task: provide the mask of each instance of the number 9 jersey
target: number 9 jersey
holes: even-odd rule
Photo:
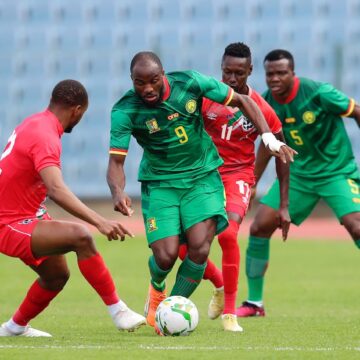
[[[133,89],[127,92],[112,108],[111,123],[110,154],[126,155],[132,134],[144,151],[139,170],[138,181],[188,179],[203,175],[219,167],[222,161],[211,139],[205,131],[201,111],[203,97],[207,97],[219,103],[226,104],[232,99],[233,91],[229,86],[214,79],[193,71],[167,73],[164,77],[164,90],[162,102],[155,106],[150,106],[143,102]]]

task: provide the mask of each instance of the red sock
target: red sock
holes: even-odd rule
[[[42,288],[38,282],[39,281],[35,281],[30,288],[25,298],[13,317],[13,321],[17,324],[21,326],[26,326],[29,322],[29,321],[35,317],[48,306],[50,302],[61,290],[56,291],[52,291]]]
[[[114,282],[109,271],[104,262],[103,259],[99,253],[89,258],[78,261],[78,265],[81,272],[85,278],[100,296],[106,305],[111,305],[117,303],[119,300],[119,298],[116,291]]]
[[[240,258],[240,249],[237,240],[237,236],[239,228],[239,225],[236,221],[230,220],[228,228],[218,236],[219,242],[222,249],[222,270],[224,285],[225,304],[223,314],[235,314],[236,300],[238,283]]]
[[[210,280],[216,288],[219,288],[223,286],[223,277],[221,271],[216,266],[209,258],[207,261],[207,265],[204,272],[203,279],[208,280]],[[179,257],[182,261],[186,256],[187,252],[187,245],[185,244],[181,244],[179,248]]]

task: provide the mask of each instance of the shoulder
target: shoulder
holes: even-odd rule
[[[141,101],[133,89],[131,89],[124,94],[113,106],[112,111],[122,110],[125,111],[130,108],[138,107],[141,103]]]

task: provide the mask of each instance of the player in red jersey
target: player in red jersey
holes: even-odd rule
[[[39,276],[30,288],[22,303],[10,320],[0,326],[0,336],[50,337],[48,333],[31,328],[28,323],[48,306],[50,302],[64,287],[69,277],[69,272],[64,254],[71,251],[76,252],[79,268],[82,274],[99,295],[107,306],[113,321],[118,329],[131,330],[146,322],[144,317],[130,310],[117,294],[113,280],[101,256],[96,249],[94,241],[87,227],[78,223],[51,220],[43,205],[46,195],[71,214],[93,225],[110,240],[124,239],[126,235],[133,235],[120,222],[107,220],[83,204],[69,189],[64,183],[60,167],[61,137],[64,132],[69,133],[81,119],[88,106],[88,96],[85,88],[76,80],[64,80],[57,84],[53,90],[49,106],[46,110],[27,118],[14,130],[0,159],[0,252],[6,255],[18,258],[33,269]]]
[[[211,319],[215,319],[222,313],[222,320],[224,329],[230,331],[243,331],[236,319],[236,312],[235,308],[239,273],[240,251],[237,239],[239,227],[247,212],[251,196],[251,187],[256,183],[256,174],[254,174],[255,152],[255,141],[258,135],[255,128],[239,109],[215,103],[208,99],[204,99],[202,109],[206,130],[213,140],[224,163],[219,169],[226,192],[226,209],[229,221],[229,227],[217,237],[222,249],[222,273],[209,259],[205,271],[204,278],[211,280],[216,288],[208,310],[208,315]],[[261,110],[272,132],[280,141],[284,142],[281,123],[274,111],[261,96],[247,85],[247,79],[252,71],[251,53],[249,47],[242,43],[234,43],[226,46],[222,61],[222,80],[238,93],[248,95],[255,101]],[[276,169],[281,185],[281,207],[279,223],[282,229],[283,238],[286,239],[290,222],[288,210],[288,187],[289,165],[276,157]],[[183,245],[180,256],[182,258],[186,252]]]

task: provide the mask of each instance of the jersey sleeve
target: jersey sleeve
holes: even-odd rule
[[[192,71],[192,76],[196,81],[200,88],[202,92],[202,96],[207,98],[218,103],[226,105],[232,100],[234,92],[232,88],[225,84],[219,81],[212,77],[209,77],[195,71]]]
[[[61,167],[61,163],[60,159],[61,153],[61,146],[60,139],[56,139],[54,142],[54,138],[46,136],[37,134],[35,140],[30,148],[29,154],[33,161],[35,169],[38,172],[47,167],[52,166]]]
[[[122,111],[117,109],[113,109],[111,115],[110,145],[109,154],[125,155],[126,157],[128,150],[132,132],[132,124],[131,120],[127,114]]]
[[[260,101],[262,102],[261,109],[263,113],[264,117],[267,122],[272,133],[275,134],[279,133],[282,129],[282,124],[280,120],[272,107],[263,99]]]
[[[334,114],[344,116],[348,116],[354,111],[355,101],[347,96],[343,93],[335,88],[331,84],[325,83],[320,86],[319,91],[319,96],[321,105],[325,110]]]

